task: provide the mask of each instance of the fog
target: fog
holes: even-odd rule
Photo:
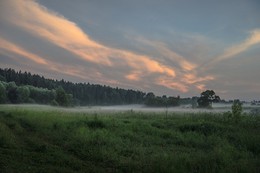
[[[191,113],[210,112],[215,113],[220,112],[218,113],[224,112],[231,111],[231,108],[232,104],[226,104],[216,103],[212,105],[213,107],[212,109],[208,109],[192,108],[191,105],[183,105],[176,107],[167,107],[169,108],[164,107],[158,108],[148,107],[144,105],[136,105],[138,104],[131,105],[127,105],[105,106],[82,106],[78,107],[68,108],[55,107],[46,105],[30,104],[15,104],[17,105],[12,104],[2,105],[0,107],[13,109],[35,110],[42,111],[61,111],[89,113],[100,113],[127,112],[127,111],[142,112],[155,113],[166,112],[187,113]],[[253,109],[260,109],[260,105],[256,106],[256,105],[253,106],[249,104],[243,104],[243,110],[244,112],[248,112]]]

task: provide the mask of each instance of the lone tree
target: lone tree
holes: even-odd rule
[[[61,106],[65,106],[65,107],[69,106],[69,100],[65,91],[62,87],[58,87],[56,90],[56,102]]]
[[[216,95],[214,91],[212,90],[207,90],[203,92],[202,91],[200,98],[196,101],[198,102],[198,106],[204,108],[210,108],[212,107],[212,103],[214,102],[218,102],[220,101],[220,97]]]

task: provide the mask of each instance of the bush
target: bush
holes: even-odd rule
[[[68,96],[65,91],[62,87],[60,87],[56,89],[56,99],[57,103],[61,106],[68,107],[70,103],[69,104],[69,100]]]
[[[0,103],[6,103],[7,98],[6,93],[6,89],[4,85],[4,83],[3,85],[0,81]]]
[[[224,120],[228,120],[227,121],[231,120],[233,116],[232,112],[228,111],[226,112],[224,112],[223,115]]]
[[[235,121],[236,121],[240,120],[242,112],[242,103],[238,100],[234,100],[234,102],[232,106],[232,114]]]
[[[59,106],[59,104],[55,99],[51,101],[50,104],[53,106]]]
[[[26,86],[21,86],[17,88],[17,93],[18,99],[17,97],[18,103],[27,103],[29,101],[30,91],[28,87]]]

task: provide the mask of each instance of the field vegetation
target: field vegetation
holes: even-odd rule
[[[0,106],[0,172],[97,172],[216,172],[260,172],[260,115],[241,114],[238,121],[231,113],[179,113],[169,112],[168,114],[162,113],[149,113],[132,111],[103,113],[72,112],[59,110],[39,110],[16,108],[17,109]]]

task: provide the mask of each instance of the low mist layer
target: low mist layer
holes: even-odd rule
[[[167,107],[169,108],[164,107],[156,108],[152,107],[148,107],[144,105],[139,104],[127,105],[105,106],[85,106],[69,108],[55,107],[46,105],[32,104],[19,104],[15,105],[11,104],[3,105],[4,107],[9,108],[14,108],[31,109],[41,111],[56,111],[77,112],[87,112],[85,113],[92,112],[96,113],[117,112],[124,112],[128,111],[143,112],[149,112],[158,113],[165,112],[188,113],[210,112],[216,113],[220,113],[224,112],[231,111],[231,108],[232,104],[227,104],[215,103],[211,106],[213,107],[212,109],[208,109],[192,108],[191,105],[183,105],[176,107]],[[244,104],[243,107],[243,112],[249,112],[254,109],[260,109],[260,106],[256,105]]]

